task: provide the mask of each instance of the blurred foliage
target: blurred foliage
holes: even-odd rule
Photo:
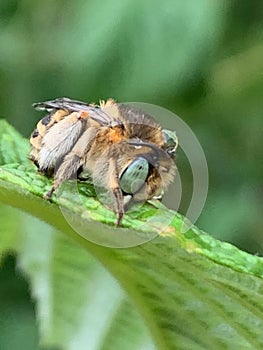
[[[187,2],[167,0],[161,2],[145,0],[107,0],[102,4],[94,0],[77,0],[73,2],[68,0],[49,0],[44,2],[29,0],[0,0],[0,116],[5,118],[27,137],[41,116],[31,109],[32,102],[63,96],[97,102],[101,98],[113,97],[120,101],[140,101],[161,105],[175,112],[186,121],[198,137],[206,154],[210,175],[210,182],[208,200],[198,224],[203,229],[215,234],[218,238],[229,241],[248,251],[263,254],[262,223],[262,143],[263,35],[262,26],[263,4],[262,0],[227,1],[191,0]],[[183,156],[179,154],[178,165],[183,183],[183,202],[180,209],[183,213],[188,204],[192,187],[189,166]],[[5,317],[0,309],[0,319]],[[5,283],[2,276],[0,287]],[[21,291],[21,298],[27,298]]]
[[[0,345],[1,349],[8,349],[35,350],[38,345],[38,339],[37,328],[34,320],[35,316],[33,307],[30,303],[30,295],[26,281],[22,277],[15,274],[14,268],[15,260],[11,256],[6,259],[4,264],[0,270],[0,282],[1,280],[0,295]]]

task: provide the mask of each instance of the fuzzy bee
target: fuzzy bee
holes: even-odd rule
[[[92,180],[107,192],[107,196],[111,199],[111,207],[117,214],[117,225],[121,224],[124,213],[132,202],[142,201],[159,196],[173,180],[176,168],[173,158],[178,144],[176,133],[162,128],[152,117],[128,105],[117,103],[110,98],[107,102],[101,101],[99,105],[90,104],[65,98],[43,102],[35,103],[33,107],[41,111],[46,111],[47,115],[39,121],[30,138],[31,147],[30,158],[38,168],[40,173],[49,176],[54,176],[53,186],[45,196],[47,199],[51,198],[53,193],[64,181],[76,177],[81,178],[84,173],[89,175]]]

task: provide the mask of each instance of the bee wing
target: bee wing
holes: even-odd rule
[[[90,118],[99,123],[100,125],[105,126],[111,125],[113,117],[104,110],[99,106],[90,104],[80,101],[69,99],[70,98],[60,98],[53,100],[42,102],[38,102],[33,104],[34,108],[41,111],[45,110],[49,112],[53,112],[55,110],[66,110],[70,112],[78,112],[83,111],[88,112]]]

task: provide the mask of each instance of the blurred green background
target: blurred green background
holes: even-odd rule
[[[263,175],[262,153],[263,115],[263,33],[262,29],[263,5],[262,0],[226,1],[194,0],[183,1],[165,0],[160,2],[147,0],[107,0],[103,2],[92,0],[48,0],[44,2],[29,0],[0,0],[0,117],[5,118],[27,138],[41,115],[30,108],[33,102],[64,96],[87,101],[96,101],[112,97],[120,102],[133,101],[155,104],[168,108],[185,120],[199,139],[207,158],[210,179],[208,199],[197,225],[217,238],[231,242],[245,250],[263,255],[262,213]],[[15,273],[14,258],[8,257],[5,261],[0,272],[0,349],[37,349],[38,336],[34,316],[34,306],[31,302],[26,280]],[[183,199],[181,213],[187,208],[192,188],[189,164],[180,152],[177,161],[183,183]]]

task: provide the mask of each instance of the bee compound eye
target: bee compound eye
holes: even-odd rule
[[[138,192],[144,184],[148,176],[149,170],[149,165],[148,161],[144,158],[142,157],[138,157],[125,169],[120,178],[120,186],[123,192],[127,193],[128,194],[132,194]]]

